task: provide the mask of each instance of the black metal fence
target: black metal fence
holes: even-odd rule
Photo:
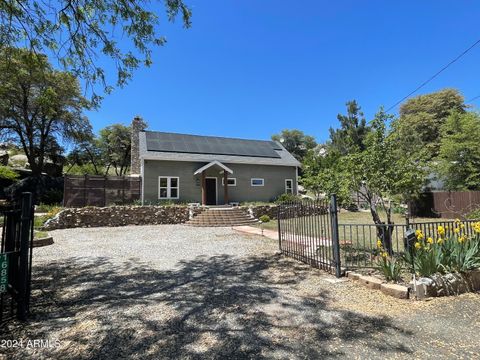
[[[20,204],[1,211],[3,222],[1,226],[0,263],[0,323],[12,318],[16,315],[19,320],[25,320],[29,311],[31,286],[32,262],[33,224],[34,211],[31,193],[24,193]]]
[[[337,276],[341,276],[340,251],[340,245],[338,237],[337,210],[336,199],[334,195],[330,201],[313,201],[291,202],[284,203],[278,206],[278,218],[279,246],[282,253],[286,255],[309,264],[314,267],[320,268],[329,271],[334,272]]]
[[[408,231],[421,230],[425,238],[437,239],[439,225],[444,228],[446,236],[450,236],[456,226],[455,221],[442,220],[429,222],[409,223],[408,219],[404,224],[338,224],[336,199],[334,195],[330,200],[293,202],[280,204],[278,208],[279,247],[283,254],[287,255],[316,267],[335,272],[339,276],[343,270],[361,268],[372,268],[377,266],[377,260],[381,251],[386,251],[392,256],[402,257],[407,249],[406,235]],[[462,221],[463,226],[462,233],[468,235],[474,234],[473,226],[474,220]]]

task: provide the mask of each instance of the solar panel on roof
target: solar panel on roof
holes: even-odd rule
[[[275,150],[281,150],[276,142],[268,141],[248,140],[242,139],[189,135],[169,133],[153,132],[146,132],[146,143],[148,151],[174,152],[185,153],[195,153],[224,155],[247,156],[258,157],[281,158]]]

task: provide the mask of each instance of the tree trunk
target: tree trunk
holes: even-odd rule
[[[374,222],[376,226],[377,237],[381,240],[383,247],[388,254],[393,255],[392,236],[394,228],[393,224],[391,224],[391,214],[390,210],[385,209],[387,213],[387,224],[383,223],[374,204],[370,204],[370,211]]]

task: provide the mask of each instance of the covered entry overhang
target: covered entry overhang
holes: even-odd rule
[[[220,173],[224,172],[223,173],[224,183],[223,189],[224,187],[224,204],[227,205],[229,200],[228,197],[228,174],[233,174],[233,170],[232,170],[225,165],[220,162],[215,160],[201,167],[194,172],[194,176],[195,175],[201,174],[201,181],[202,201],[202,205],[207,205],[207,195],[206,178],[205,171],[213,167],[221,168]]]

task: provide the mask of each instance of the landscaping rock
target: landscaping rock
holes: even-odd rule
[[[51,245],[54,243],[53,239],[54,238],[50,236],[45,238],[35,239],[33,241],[33,247],[41,247]]]
[[[361,275],[362,274],[354,273],[356,272],[347,271],[346,274],[347,277],[353,280],[358,280]]]
[[[478,270],[474,270],[466,274],[466,277],[471,291],[480,291],[480,269],[476,269]]]
[[[416,298],[420,300],[425,298],[428,297],[437,296],[437,291],[435,282],[430,278],[420,278],[416,280],[416,283],[412,282],[410,282],[410,286],[409,287],[414,291]]]
[[[375,289],[380,289],[383,282],[383,281],[375,277],[371,276],[360,276],[358,279],[360,282],[361,283],[368,288]]]
[[[387,295],[392,296],[399,299],[408,299],[409,295],[409,289],[408,287],[397,284],[381,284],[380,288],[383,293]]]

